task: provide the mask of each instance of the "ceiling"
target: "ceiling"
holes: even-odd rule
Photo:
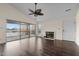
[[[78,8],[78,4],[76,3],[38,3],[37,8],[41,8],[42,9],[42,13],[44,13],[44,16],[40,16],[39,15],[38,20],[42,20],[40,21],[45,20],[60,20],[58,19],[62,17],[63,20],[63,17],[71,17],[76,16],[76,13]],[[9,4],[16,8],[20,11],[26,15],[26,17],[29,17],[30,19],[34,19],[34,16],[27,15],[31,12],[28,11],[28,9],[33,9],[34,11],[34,3],[11,3]],[[72,9],[71,10],[66,12],[67,11],[64,11],[68,9]]]

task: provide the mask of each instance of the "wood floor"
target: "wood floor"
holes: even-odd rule
[[[5,44],[0,44],[0,55],[3,56],[79,56],[79,48],[76,43],[72,41],[58,40],[57,39],[53,40],[47,40],[39,38],[36,40],[35,37],[31,37],[33,38],[29,38],[15,41],[9,42]]]

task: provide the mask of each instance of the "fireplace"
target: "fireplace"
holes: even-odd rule
[[[54,32],[48,32],[47,30],[46,35],[45,37],[48,38],[53,38],[54,40]]]

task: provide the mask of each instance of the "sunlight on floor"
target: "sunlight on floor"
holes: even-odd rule
[[[79,47],[79,41],[76,41],[76,43]]]

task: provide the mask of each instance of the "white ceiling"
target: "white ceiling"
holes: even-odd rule
[[[57,20],[62,17],[62,18],[66,16],[67,17],[71,17],[75,16],[78,8],[78,4],[76,3],[38,3],[38,4],[37,8],[41,8],[42,9],[42,13],[44,13],[44,16],[39,16],[38,19],[41,20]],[[34,3],[11,3],[10,5],[14,6],[16,8],[26,15],[26,17],[28,17],[32,19],[34,19],[34,16],[27,15],[31,12],[28,11],[28,9],[33,9],[34,11]],[[70,11],[66,12],[67,11],[64,11],[68,9],[72,9]]]

